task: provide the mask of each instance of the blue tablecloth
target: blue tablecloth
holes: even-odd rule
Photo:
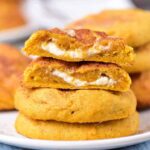
[[[118,149],[116,150],[150,150],[150,141],[148,142],[146,142],[132,146],[127,147]],[[26,150],[24,149],[23,149],[15,147],[2,144],[0,144],[0,150]]]

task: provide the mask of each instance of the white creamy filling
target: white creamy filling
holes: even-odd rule
[[[58,47],[57,47],[55,43],[49,42],[51,43],[46,44],[42,44],[42,49],[49,52],[50,53],[57,56],[68,56],[74,58],[82,58],[83,56],[82,57],[83,54],[81,50],[79,49],[66,51],[61,49]]]
[[[69,35],[73,37],[76,35],[75,31],[71,29],[64,31]]]
[[[100,76],[97,80],[90,82],[85,81],[78,79],[75,78],[71,76],[64,72],[58,70],[54,70],[52,73],[53,75],[58,77],[62,79],[66,82],[75,86],[80,86],[95,85],[111,85],[116,84],[116,81],[106,76]]]
[[[67,51],[60,48],[53,42],[48,42],[50,43],[45,44],[47,43],[42,44],[42,49],[54,55],[59,56],[66,56],[72,58],[83,58],[84,54],[86,56],[90,56],[100,53],[101,51],[105,51],[110,49],[111,43],[109,43],[109,44],[105,46],[101,45],[99,46],[99,50],[98,50],[95,48],[96,44],[91,48],[90,47],[87,51],[83,51],[82,49],[69,50]]]

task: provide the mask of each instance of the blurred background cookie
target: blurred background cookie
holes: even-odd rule
[[[148,72],[144,72],[132,75],[131,78],[132,76],[132,84],[131,88],[134,92],[137,98],[138,102],[138,108],[142,108],[141,109],[150,107],[150,71],[146,71]]]
[[[148,71],[150,70],[150,42],[148,42],[148,43],[136,48],[134,48],[134,49],[136,53],[136,58],[132,65],[127,67],[126,66],[126,70],[131,74],[132,73],[136,73]]]
[[[30,61],[30,59],[22,55],[16,48],[9,45],[4,44],[0,44],[0,110],[7,110],[14,109],[14,93],[19,83],[19,79],[23,71]]]
[[[93,30],[98,31],[103,31],[110,35],[113,35],[121,37],[125,39],[127,43],[131,46],[136,47],[140,46],[150,41],[150,28],[149,30],[150,24],[150,13],[149,11],[145,11],[138,9],[129,9],[121,10],[117,9],[119,10],[106,10],[101,12],[97,14],[90,15],[80,20],[76,21],[66,27],[69,28],[75,28],[79,29],[80,28],[84,28]],[[140,28],[139,26],[140,23]]]
[[[22,8],[21,10],[21,5],[22,1],[20,0],[0,0],[0,31],[3,30],[4,30],[20,26],[24,25],[26,22],[25,17],[23,15]]]

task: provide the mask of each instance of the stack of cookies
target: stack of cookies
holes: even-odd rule
[[[25,44],[24,51],[29,55],[41,56],[30,64],[24,72],[22,84],[16,93],[15,100],[15,104],[20,113],[16,121],[16,130],[21,134],[30,138],[56,140],[84,140],[95,139],[112,138],[130,135],[136,133],[138,130],[139,119],[136,110],[136,99],[133,93],[130,89],[131,80],[127,72],[122,68],[129,65],[130,65],[134,58],[134,54],[133,49],[125,44],[124,40],[113,36],[109,36],[102,32],[96,32],[85,29],[75,30],[62,30],[55,28],[56,29],[38,31],[29,38]]]
[[[109,35],[118,36],[124,38],[128,45],[133,46],[136,53],[136,56],[135,61],[132,66],[128,66],[124,68],[131,74],[132,80],[132,84],[131,88],[134,92],[137,98],[138,106],[138,108],[145,108],[150,107],[150,11],[147,11],[139,9],[128,9],[126,10],[106,10],[99,13],[88,16],[80,20],[74,22],[70,24],[67,28],[77,28],[75,29],[84,28],[99,31],[104,31]]]

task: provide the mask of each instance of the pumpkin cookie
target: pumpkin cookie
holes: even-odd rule
[[[23,83],[26,87],[30,88],[37,87],[48,87],[52,88],[69,89],[104,89],[118,91],[126,91],[130,88],[131,80],[127,72],[125,71],[121,68],[114,64],[108,64],[92,62],[91,63],[87,62],[73,63],[75,62],[67,62],[50,58],[39,58],[31,63],[24,72]]]
[[[22,0],[0,0],[0,31],[8,30],[9,29],[16,28],[22,26],[26,24],[26,19],[24,15],[23,16],[22,5]]]
[[[52,121],[39,121],[30,119],[21,114],[18,117],[16,121],[15,125],[17,132],[27,137],[36,139],[55,140],[86,140],[99,139],[114,138],[118,137],[127,136],[137,133],[139,126],[139,118],[137,113],[134,113],[133,115],[125,119],[118,120],[101,123],[77,124],[73,124],[60,122]]]
[[[15,48],[9,45],[4,44],[0,44],[0,110],[5,110],[14,109],[14,94],[15,90],[19,84],[19,78],[23,72],[26,66],[29,64],[30,60],[24,56]]]
[[[146,71],[148,72],[144,72],[134,75],[132,75],[132,85],[131,87],[135,94],[137,98],[138,108],[146,108],[150,107],[150,71]]]
[[[131,64],[134,59],[134,54],[133,49],[125,44],[123,39],[111,36],[111,37],[102,32],[96,32],[89,30],[85,29],[75,30],[61,30],[57,28],[53,28],[55,29],[38,31],[32,35],[31,36],[26,42],[25,44],[24,51],[29,55],[34,55],[46,57],[53,57],[53,58],[62,60],[67,61],[77,61],[75,62],[82,61],[91,61],[104,62],[108,62],[117,64],[121,66],[125,66]]]
[[[124,92],[113,92],[102,90],[60,90],[48,88],[43,88],[31,89],[20,87],[17,91],[15,97],[15,106],[20,112],[33,119],[46,120],[53,120],[73,123],[74,122],[81,122],[79,123],[88,122],[101,122],[111,120],[126,118],[134,113],[136,108],[136,99],[132,91]]]
[[[150,70],[150,42],[140,47],[135,49],[136,54],[135,61],[134,60],[133,65],[126,67],[125,68],[126,71],[130,73],[136,73],[148,71]]]
[[[118,36],[124,38],[129,45],[134,47],[138,47],[147,43],[150,41],[150,11],[146,11],[138,9],[127,9],[125,10],[106,10],[99,13],[88,16],[80,20],[76,21],[69,25],[68,26],[67,28],[74,28],[78,29],[83,28],[89,29],[97,31],[103,31],[107,33],[109,35]]]

